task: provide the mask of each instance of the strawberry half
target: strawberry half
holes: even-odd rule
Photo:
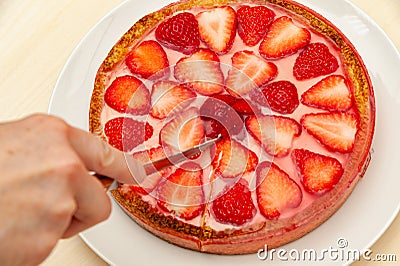
[[[225,127],[218,121],[214,119],[206,119],[208,120],[203,120],[204,124],[204,128],[206,137],[213,139],[218,137],[220,135],[224,138],[230,138],[230,135]]]
[[[150,175],[143,179],[142,177],[134,177],[137,182],[138,182],[141,189],[137,189],[139,192],[144,191],[147,193],[151,192],[162,177],[166,176],[172,173],[174,167],[168,167],[154,173]],[[153,147],[147,150],[136,152],[132,155],[133,158],[143,163],[143,164],[155,161],[166,157],[168,152],[170,154],[167,150],[167,153],[162,146],[156,146],[158,147]]]
[[[232,57],[232,69],[229,70],[227,79],[226,80],[226,90],[231,94],[235,96],[243,96],[248,93],[252,90],[265,84],[276,77],[278,72],[277,66],[275,64],[266,61],[262,58],[250,51],[241,51],[235,53]]]
[[[337,151],[345,153],[352,151],[354,146],[355,138],[358,128],[358,120],[356,116],[350,113],[332,112],[328,112],[324,113],[305,114],[301,119],[301,123],[306,130],[310,134],[318,140],[329,149],[333,151]]]
[[[173,173],[165,180],[158,185],[157,190],[157,203],[159,207],[166,211],[186,220],[190,220],[200,215],[204,210],[204,204],[205,198],[202,186],[202,180],[203,172],[199,165],[191,162],[184,164]]]
[[[256,209],[251,196],[251,193],[248,187],[247,181],[241,179],[232,187],[227,186],[217,197],[212,203],[211,210],[213,215],[218,222],[225,224],[231,224],[237,226],[242,225],[249,221],[254,217],[256,213]]]
[[[336,71],[339,67],[338,62],[334,55],[331,54],[328,47],[322,43],[311,43],[300,53],[295,62],[293,69],[293,74],[297,80],[304,80],[313,78],[325,75],[330,74]]]
[[[249,6],[242,6],[237,10],[238,26],[238,33],[244,43],[248,46],[254,46],[263,38],[267,31],[269,26],[272,22],[276,14],[271,10],[264,6],[259,5],[251,7]]]
[[[137,115],[141,115],[148,114],[150,107],[150,99],[149,92],[145,85],[137,78],[132,76],[126,75],[127,76],[117,77],[107,89],[104,95],[104,99],[105,103],[113,109],[121,113],[125,113],[126,112]]]
[[[295,208],[299,206],[302,200],[302,191],[296,182],[285,172],[276,165],[265,161],[258,166],[256,171],[257,181],[257,187],[256,189],[258,206],[262,215],[268,219],[278,219],[283,211],[288,208]]]
[[[207,46],[218,54],[223,54],[229,51],[233,44],[236,34],[237,21],[236,16],[236,12],[232,7],[228,6],[223,6],[221,7],[215,7],[199,13],[196,17],[198,21],[200,38]]]
[[[203,122],[200,117],[198,109],[194,107],[192,107],[181,112],[176,114],[168,123],[164,125],[160,132],[160,142],[162,145],[166,145],[174,151],[172,152],[183,151],[201,143],[205,136]]]
[[[297,149],[292,152],[292,158],[297,167],[303,185],[306,191],[316,194],[322,194],[330,190],[338,183],[340,179],[343,174],[344,170],[340,162],[335,158],[315,153],[308,150],[302,149]]]
[[[223,177],[228,178],[234,178],[242,175],[248,172],[253,171],[258,163],[258,158],[256,154],[238,142],[232,139],[223,139],[217,142],[216,145],[215,155],[213,157],[212,165],[214,168],[216,173]]]
[[[152,107],[149,113],[154,117],[160,119],[164,119],[173,113],[181,110],[186,107],[195,100],[196,96],[195,92],[185,86],[179,84],[175,82],[169,81],[160,81],[153,84],[151,96]]]
[[[126,57],[125,62],[128,67],[133,74],[136,74],[146,79],[150,78],[155,79],[165,76],[169,74],[169,63],[167,55],[161,45],[157,42],[152,40],[148,40],[143,42],[133,49]]]
[[[221,72],[219,57],[212,51],[208,49],[200,49],[188,57],[183,58],[179,60],[175,66],[174,70],[175,78],[179,81],[186,84],[195,90],[199,93],[205,95],[211,95],[220,93],[224,91],[223,83],[224,79],[222,71]]]
[[[199,32],[198,23],[195,16],[188,12],[182,12],[160,23],[155,32],[155,38],[163,45],[168,48],[181,52],[185,54],[190,54],[197,50],[200,44],[200,39]]]
[[[258,92],[254,91],[256,93],[251,93],[250,96],[252,100],[260,104],[260,105],[269,107],[272,111],[277,112],[281,114],[290,114],[295,111],[299,104],[299,99],[296,86],[292,83],[286,80],[282,80],[271,83],[265,86],[261,91],[262,95]]]
[[[243,131],[244,125],[243,121],[241,117],[232,106],[236,101],[236,100],[233,96],[223,95],[225,97],[216,96],[207,98],[207,99],[200,108],[200,114],[203,120],[214,120],[218,123],[227,131],[228,135],[236,135]]]
[[[346,84],[346,80],[343,76],[339,75],[332,75],[323,79],[313,86],[308,90],[302,94],[301,98],[301,102],[306,105],[312,107],[323,109],[330,111],[345,111],[351,108],[353,104],[352,97],[349,89]]]
[[[310,43],[311,38],[311,34],[307,29],[296,26],[291,18],[283,16],[276,19],[271,25],[264,39],[260,45],[259,51],[262,56],[267,59],[277,59],[285,57],[294,54],[301,49]]]
[[[133,197],[138,194],[143,195],[148,195],[148,192],[140,186],[138,185],[124,184],[120,184],[117,188],[116,190],[121,194],[124,199],[128,200],[132,200]]]
[[[258,143],[264,147],[265,151],[271,155],[279,157],[287,155],[292,146],[293,139],[301,135],[301,125],[293,119],[286,117],[279,116],[261,115],[256,116],[250,116],[246,121],[246,127],[248,131],[258,142]]]
[[[233,109],[237,110],[235,111],[242,115],[253,115],[261,113],[261,111],[259,107],[257,105],[250,101],[246,99],[242,98],[237,98],[235,102],[231,105]]]
[[[120,150],[125,152],[130,151],[134,148],[141,144],[152,136],[153,132],[153,127],[149,123],[135,120],[130,118],[117,117],[106,122],[104,129],[104,133],[106,136],[110,145]]]

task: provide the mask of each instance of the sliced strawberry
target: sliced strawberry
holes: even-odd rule
[[[157,203],[163,210],[186,220],[190,220],[200,215],[204,210],[204,204],[205,198],[202,186],[202,178],[203,172],[199,165],[189,162],[191,163],[186,163],[179,168],[173,173],[157,187]]]
[[[155,32],[155,38],[162,44],[166,47],[186,54],[190,54],[197,50],[200,44],[200,39],[199,32],[198,23],[194,15],[188,12],[182,12],[160,23]]]
[[[147,79],[151,77],[153,79],[159,78],[165,76],[169,74],[169,63],[167,55],[161,45],[157,42],[152,40],[148,40],[143,42],[133,49],[126,57],[125,62],[128,67],[132,73],[140,76]]]
[[[228,131],[220,122],[216,120],[211,118],[212,119],[204,119],[204,128],[206,137],[213,139],[218,137],[220,135],[224,138],[230,138],[230,135]]]
[[[294,54],[301,49],[310,43],[311,38],[311,34],[307,29],[296,26],[291,18],[283,16],[276,19],[271,25],[263,41],[261,42],[259,50],[261,55],[262,56],[267,59],[276,59],[285,57]]]
[[[234,110],[230,104],[234,104],[236,100],[232,101],[230,97],[209,97],[203,104],[200,108],[200,114],[203,120],[215,120],[221,124],[223,128],[225,128],[229,135],[236,135],[240,133],[244,128],[244,124],[242,119],[240,115]],[[233,98],[233,96],[229,96]],[[226,100],[227,102],[223,101]]]
[[[147,195],[148,193],[147,191],[140,186],[139,185],[121,184],[117,187],[117,190],[123,198],[127,200],[131,200],[134,196],[138,194],[143,195]]]
[[[243,179],[236,183],[233,187],[227,186],[221,193],[212,203],[211,210],[213,215],[218,222],[225,224],[231,224],[237,226],[243,225],[253,219],[256,213],[256,209],[252,199],[250,190],[249,190],[247,181]]]
[[[223,177],[228,178],[234,178],[254,170],[258,162],[258,158],[256,154],[238,142],[232,139],[223,139],[217,142],[216,145],[215,155],[213,157],[212,165],[214,168],[216,173]]]
[[[146,163],[152,162],[166,157],[166,153],[163,147],[159,146],[155,146],[157,147],[153,147],[147,150],[136,152],[133,155],[132,153],[133,158],[142,162],[145,164]]]
[[[353,103],[350,91],[347,85],[344,77],[340,75],[332,75],[323,79],[313,86],[308,90],[302,94],[301,99],[302,103],[308,106],[314,107],[331,111],[345,111],[351,108]]]
[[[143,195],[148,195],[149,193],[148,191],[141,186],[139,185],[122,184],[120,185],[119,185],[117,189],[120,194],[127,200],[128,200],[132,199],[134,195],[138,194]]]
[[[268,162],[262,162],[257,168],[256,174],[257,176],[257,187],[256,189],[258,206],[262,215],[268,219],[278,219],[283,211],[288,208],[295,208],[299,206],[302,200],[302,193],[300,188],[294,180],[290,178],[288,174],[282,170],[275,164]]]
[[[261,5],[249,7],[250,6],[242,6],[237,10],[238,24],[238,33],[244,43],[248,46],[254,46],[263,38],[267,31],[269,26],[272,22],[275,16],[274,12],[266,7]]]
[[[315,153],[308,150],[302,149],[297,149],[292,152],[292,158],[297,167],[303,185],[306,191],[317,194],[322,194],[326,192],[331,190],[339,181],[344,171],[344,170],[340,162],[335,158]]]
[[[272,111],[277,112],[281,114],[290,114],[295,111],[299,104],[299,99],[296,86],[292,83],[286,80],[282,80],[271,83],[267,85],[261,90],[262,94],[256,93],[250,94],[251,99],[256,102],[263,106],[268,106]]]
[[[240,115],[253,115],[260,112],[260,108],[254,103],[244,98],[238,97],[233,96],[229,94],[218,94],[211,96],[214,98],[220,100],[230,106]],[[208,108],[212,108],[211,106]]]
[[[130,118],[117,117],[106,122],[104,129],[104,133],[108,139],[108,143],[112,146],[122,151],[130,151],[137,146],[141,144],[152,136],[153,132],[153,128],[149,123],[135,120]]]
[[[168,175],[172,173],[174,167],[168,167],[154,173],[150,175],[143,179],[142,177],[134,177],[138,183],[140,188],[148,193],[152,191],[161,178]],[[147,150],[136,152],[131,156],[144,164],[151,162],[153,162],[166,157],[167,155],[172,154],[164,149],[166,147],[156,146],[158,147],[153,147]]]
[[[350,113],[332,112],[325,113],[319,113],[307,114],[302,117],[301,122],[306,131],[318,140],[329,149],[333,151],[337,151],[345,153],[350,152],[353,150],[355,138],[358,128],[358,120],[356,116]]]
[[[105,103],[115,110],[121,113],[127,112],[132,114],[139,115],[148,114],[150,107],[150,99],[149,92],[145,85],[138,79],[132,76],[126,75],[127,76],[117,77],[107,89],[105,93],[104,98]]]
[[[202,119],[200,117],[198,108],[192,107],[181,112],[176,114],[168,123],[164,125],[160,132],[160,143],[172,149],[173,152],[182,151],[193,147],[199,144],[204,138],[204,127]]]
[[[229,94],[216,94],[218,95],[213,95],[212,97],[226,103],[227,105],[232,106],[237,100],[237,98]]]
[[[301,125],[293,119],[286,117],[279,116],[261,115],[249,117],[246,121],[246,127],[248,131],[264,148],[266,152],[270,154],[278,157],[287,155],[292,146],[293,139],[301,135]]]
[[[336,71],[339,67],[338,62],[334,55],[330,53],[329,48],[325,44],[321,43],[311,43],[300,53],[295,62],[293,69],[293,74],[297,80],[304,80],[313,78],[325,75],[330,74]]]
[[[278,70],[276,65],[272,63],[266,61],[252,52],[250,51],[241,51],[235,53],[232,58],[232,69],[229,70],[228,75],[226,82],[226,88],[231,95],[238,96],[243,96],[248,93],[252,90],[265,84],[276,77]]]
[[[232,7],[228,6],[223,6],[221,7],[215,7],[199,13],[196,17],[198,21],[200,38],[207,46],[218,54],[223,54],[229,51],[233,44],[236,34],[237,21],[236,16],[236,12]]]
[[[152,107],[149,113],[154,117],[160,119],[164,119],[173,113],[181,110],[186,107],[195,100],[196,96],[195,92],[185,86],[179,84],[175,82],[169,81],[160,81],[153,84],[151,96]]]
[[[183,58],[178,61],[175,67],[174,71],[176,79],[181,82],[186,83],[195,90],[201,94],[206,95],[211,95],[220,93],[224,90],[223,83],[224,78],[221,70],[220,65],[219,57],[212,51],[208,49],[200,49],[188,57]]]
[[[239,114],[244,115],[252,115],[259,114],[261,111],[259,107],[255,104],[250,101],[243,98],[239,98],[232,104],[232,108],[236,110]]]

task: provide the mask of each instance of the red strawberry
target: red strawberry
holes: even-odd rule
[[[200,117],[199,112],[194,106],[181,112],[176,114],[168,123],[164,125],[160,132],[160,143],[167,146],[172,149],[173,152],[182,151],[193,147],[196,145],[200,144],[204,137],[204,128],[203,123]]]
[[[160,23],[155,32],[155,38],[162,44],[166,47],[186,54],[190,54],[197,50],[200,44],[200,39],[199,32],[198,23],[194,15],[188,12],[184,12],[176,15]]]
[[[264,36],[269,26],[272,22],[275,16],[274,12],[266,7],[261,5],[259,6],[252,6],[254,7],[244,6],[240,7],[237,11],[238,23],[238,33],[244,43],[248,46],[255,46]]]
[[[239,98],[232,104],[232,108],[236,110],[239,114],[244,115],[250,115],[259,114],[261,111],[259,107],[250,101],[243,98]]]
[[[299,102],[297,90],[296,86],[292,83],[288,81],[283,80],[281,81],[277,81],[269,84],[262,89],[262,96],[260,93],[256,93],[250,94],[251,99],[263,106],[268,106],[272,111],[277,112],[281,114],[289,114],[293,113],[298,106]]]
[[[115,110],[121,113],[127,112],[133,114],[137,115],[141,115],[148,114],[150,106],[149,92],[145,85],[138,79],[132,76],[126,75],[127,76],[117,77],[107,89],[105,93],[104,98],[105,103]]]
[[[283,16],[276,19],[271,25],[263,41],[261,42],[259,50],[261,55],[262,56],[267,59],[276,59],[284,57],[291,55],[295,53],[310,43],[311,38],[311,34],[307,29],[296,26],[291,18]]]
[[[292,146],[293,139],[301,135],[301,125],[291,118],[279,116],[259,115],[249,117],[246,121],[246,127],[248,131],[264,148],[266,152],[270,154],[278,157],[287,155]]]
[[[200,38],[205,42],[207,46],[218,54],[223,54],[229,51],[233,44],[236,34],[237,20],[235,11],[232,7],[228,6],[223,6],[221,7],[215,7],[199,13],[196,17],[198,21]]]
[[[262,215],[268,219],[278,219],[283,211],[288,208],[295,208],[299,206],[302,200],[302,193],[300,188],[296,182],[288,176],[289,175],[282,170],[276,165],[265,161],[258,166],[256,171],[257,179],[257,187],[256,189],[258,206]]]
[[[146,163],[152,162],[166,157],[166,151],[167,150],[163,149],[167,147],[157,146],[155,147],[153,147],[147,150],[136,152],[133,154],[132,155],[133,158],[142,162],[145,164]],[[168,150],[167,153],[169,153]]]
[[[349,110],[353,103],[350,91],[346,84],[346,81],[344,77],[340,75],[332,75],[323,79],[313,86],[308,90],[302,94],[301,99],[302,103],[309,106],[327,110],[332,111],[336,110],[339,111],[344,111]]]
[[[252,52],[250,51],[241,51],[235,53],[232,58],[232,69],[229,70],[228,75],[226,82],[226,88],[231,95],[238,96],[243,96],[248,93],[252,90],[265,84],[276,77],[278,70],[276,65],[272,63],[266,61]]]
[[[227,130],[220,122],[216,120],[211,118],[212,119],[204,119],[204,128],[206,137],[213,139],[218,137],[220,134],[225,138],[230,138],[230,136]]]
[[[344,171],[341,164],[337,159],[327,156],[315,153],[308,150],[302,149],[295,149],[292,154],[292,158],[297,167],[303,185],[306,191],[317,194],[322,194],[326,192],[331,190],[339,181]]]
[[[256,154],[238,142],[232,139],[222,139],[216,143],[216,148],[212,163],[216,173],[223,177],[228,178],[234,178],[254,170],[258,162],[258,158]]]
[[[154,117],[159,119],[163,119],[175,112],[179,111],[186,107],[195,100],[196,96],[195,92],[188,88],[184,86],[171,81],[160,81],[153,84],[151,96],[152,107],[149,113]]]
[[[154,78],[159,78],[165,75],[169,75],[169,63],[167,55],[161,45],[157,42],[152,40],[148,40],[143,42],[132,50],[127,56],[125,62],[128,67],[132,73],[140,76],[147,79],[151,77]]]
[[[201,94],[206,95],[211,95],[221,93],[224,89],[223,85],[223,81],[224,77],[220,67],[220,63],[219,58],[214,52],[208,49],[200,49],[188,57],[180,59],[175,66],[174,73],[177,80],[181,82],[186,83],[195,90]]]
[[[297,80],[304,80],[313,78],[325,75],[330,74],[336,71],[339,67],[338,62],[334,55],[331,54],[328,47],[322,43],[311,43],[300,53],[295,62],[293,69],[293,74]]]
[[[129,118],[118,117],[107,121],[104,127],[104,132],[108,139],[108,143],[112,146],[122,151],[130,151],[137,146],[141,144],[152,136],[153,132],[153,127],[149,123],[145,122],[139,121]]]
[[[221,193],[212,203],[211,209],[213,215],[218,222],[225,224],[231,224],[236,226],[240,226],[253,219],[256,213],[256,209],[251,196],[251,193],[248,187],[247,181],[246,182],[243,178],[232,187],[227,186]]]
[[[146,195],[148,194],[148,191],[147,191],[140,186],[138,185],[122,184],[120,185],[119,185],[117,189],[120,194],[127,200],[131,200],[133,197],[133,196],[137,194]]]
[[[202,178],[203,172],[199,165],[189,162],[191,163],[186,163],[179,168],[173,173],[157,187],[157,203],[163,210],[186,220],[190,220],[201,214],[204,210],[204,204],[205,198],[202,186]]]
[[[137,152],[132,155],[133,158],[143,163],[143,164],[156,161],[160,159],[164,158],[172,153],[170,151],[163,149],[167,147],[156,146],[158,147],[153,147],[147,150]],[[171,174],[173,170],[173,167],[168,167],[154,173],[150,175],[143,179],[142,177],[134,177],[142,189],[148,193],[152,191],[161,178],[162,177]]]
[[[355,138],[358,128],[358,120],[355,115],[349,113],[331,112],[325,113],[316,113],[304,115],[301,119],[301,123],[308,133],[313,136],[329,149],[333,151],[345,152],[351,152],[353,149]]]
[[[139,185],[123,184],[118,187],[118,188],[120,195],[121,193],[126,200],[132,199],[132,196],[136,194],[144,195],[148,195],[150,191],[146,189]]]
[[[216,99],[220,100],[224,102],[228,105],[231,106],[236,102],[237,98],[229,94],[219,94],[211,96]]]
[[[223,128],[225,128],[229,135],[235,135],[239,133],[243,130],[244,126],[243,121],[241,117],[230,105],[235,103],[229,97],[213,97],[209,97],[203,104],[200,108],[200,114],[203,120],[215,120],[220,123]],[[224,98],[226,98],[227,103],[224,100]]]

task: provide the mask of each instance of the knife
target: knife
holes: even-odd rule
[[[148,176],[161,170],[181,162],[189,158],[194,155],[205,151],[213,145],[214,143],[222,138],[222,136],[220,133],[216,138],[208,140],[200,144],[181,152],[150,162],[144,164],[138,160],[135,159],[131,156],[126,156],[126,160],[130,171],[132,175],[138,183]],[[96,173],[95,175],[102,183],[106,190],[111,186],[114,180],[108,177],[100,175]]]
[[[132,158],[132,156],[126,157],[127,163],[132,175],[134,176],[136,180],[150,175],[168,167],[176,164],[188,159],[192,156],[205,151],[215,143],[223,137],[220,133],[216,138],[208,140],[200,144],[181,152],[150,162],[144,164],[136,159]]]

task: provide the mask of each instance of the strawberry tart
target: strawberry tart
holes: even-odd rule
[[[147,163],[189,148],[221,135],[214,146],[180,163],[168,167],[146,177],[135,177],[138,184],[120,184],[110,193],[132,219],[147,230],[170,243],[202,252],[222,254],[242,254],[256,252],[266,244],[271,248],[296,240],[314,229],[329,218],[343,204],[364,174],[370,158],[370,147],[374,131],[375,109],[373,90],[366,68],[356,50],[348,40],[335,26],[313,10],[290,0],[187,0],[174,3],[142,18],[129,29],[114,46],[98,70],[91,100],[89,118],[90,130],[104,139],[112,146],[126,153],[127,161],[131,158]]]

